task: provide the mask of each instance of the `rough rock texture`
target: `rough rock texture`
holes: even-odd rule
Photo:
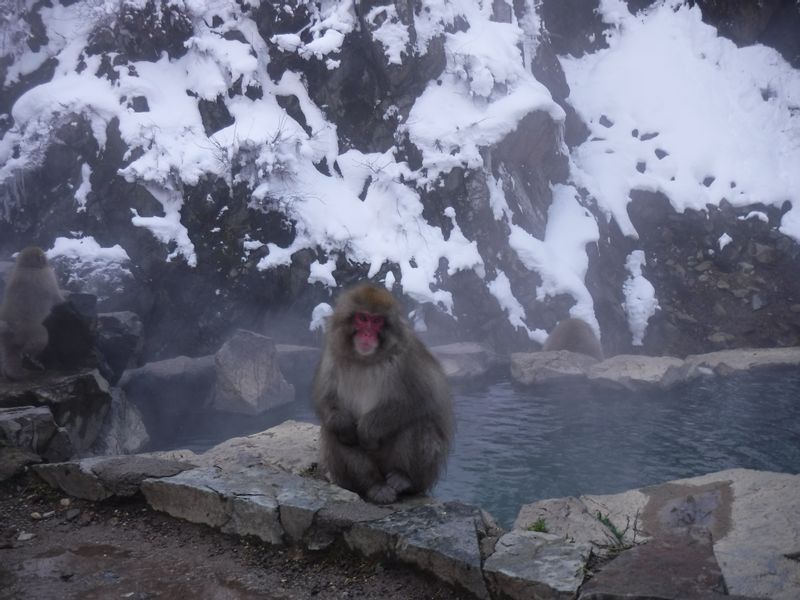
[[[475,378],[485,375],[500,364],[500,360],[492,349],[483,344],[472,342],[461,342],[445,345],[435,346],[429,349],[439,361],[447,377],[452,380],[459,380]]]
[[[522,600],[532,598],[551,598],[555,600],[570,600],[574,597],[584,578],[583,570],[589,558],[591,551],[591,544],[567,541],[561,536],[543,533],[515,530],[504,535],[498,542],[494,553],[487,560],[484,568],[490,588],[496,597],[509,598],[515,600]]]
[[[131,496],[139,491],[141,482],[148,477],[167,477],[176,474],[192,466],[184,463],[143,456],[132,456],[118,457],[88,457],[75,462],[55,463],[35,466],[36,473],[52,486],[63,490],[73,496],[89,500],[102,500],[115,496]]]
[[[104,423],[92,448],[93,454],[107,455],[130,454],[140,452],[146,447],[150,440],[139,409],[135,405],[128,401],[124,392],[118,388],[113,388],[111,404]]]
[[[684,362],[679,359],[672,357],[656,357],[625,355],[619,355],[600,362],[589,367],[587,374],[588,379],[591,384],[612,389],[623,389],[631,391],[648,391],[663,387],[666,375],[672,369],[680,367]]]
[[[696,378],[711,375],[724,376],[775,369],[797,369],[800,365],[800,346],[790,348],[754,349],[744,349],[714,352],[702,355],[695,355],[687,357],[682,366],[671,373],[666,377],[667,382],[674,380],[689,381]]]
[[[585,503],[580,499],[572,497],[555,499],[548,499],[522,506],[512,528],[520,530],[534,531],[537,522],[541,523],[546,532],[574,542],[578,544],[591,544],[597,552],[618,547],[621,543],[609,527],[598,519],[596,513],[592,514]]]
[[[645,392],[668,388],[690,382],[698,378],[715,376],[719,377],[799,368],[800,364],[800,347],[783,348],[746,349],[722,351],[690,356],[683,360],[672,357],[654,357],[631,355],[620,355],[598,362],[584,355],[563,351],[556,352],[514,353],[511,358],[511,375],[515,381],[524,385],[567,384],[584,384],[616,390],[626,390],[636,392]]]
[[[16,448],[51,461],[67,460],[73,453],[72,445],[66,430],[56,424],[50,409],[45,406],[23,406],[19,407],[0,409],[0,448]]]
[[[95,369],[66,375],[55,373],[47,373],[33,380],[21,382],[0,382],[0,407],[45,406],[49,408],[57,426],[63,427],[68,436],[74,452],[78,454],[88,451],[93,445],[101,430],[112,401],[111,389],[105,379]]]
[[[648,544],[627,558],[628,549],[599,573],[586,589],[587,597],[593,599],[611,597],[710,598],[721,589],[717,573],[721,572],[729,594],[737,596],[786,600],[797,598],[800,593],[800,563],[795,559],[800,533],[800,476],[740,469],[733,469],[694,478],[679,480],[613,495],[589,495],[574,499],[548,500],[523,507],[514,528],[529,526],[534,519],[544,515],[548,527],[557,533],[586,539],[602,549],[603,539],[595,542],[597,527],[586,519],[586,513],[597,515],[619,533],[617,548]],[[657,560],[657,569],[647,576],[643,565]],[[695,561],[685,561],[692,555]]]
[[[125,370],[133,366],[143,344],[142,336],[143,326],[142,322],[138,315],[131,311],[119,311],[121,312],[106,313],[98,315],[97,338],[97,345],[113,375],[108,381],[113,385],[117,383]]]
[[[217,410],[247,414],[256,414],[294,400],[294,387],[286,381],[279,367],[275,344],[272,339],[247,330],[237,330],[215,355],[216,383],[210,406]]]
[[[379,520],[358,522],[345,535],[348,545],[368,556],[378,554],[412,564],[434,573],[440,578],[467,590],[479,598],[489,597],[481,572],[482,558],[480,539],[489,536],[496,536],[499,531],[491,518],[478,508],[456,502],[426,504],[406,510],[399,510]]]
[[[148,433],[155,443],[170,439],[177,423],[181,423],[187,414],[194,413],[204,408],[212,391],[216,375],[213,356],[194,358],[180,356],[170,359],[149,363],[139,368],[126,371],[119,383],[129,401],[140,410]]]
[[[199,465],[214,466],[228,470],[232,470],[237,466],[272,465],[299,475],[308,473],[314,470],[318,464],[319,442],[319,427],[313,424],[294,421],[290,420],[264,431],[244,437],[232,438],[194,457],[191,462]]]
[[[524,385],[537,385],[579,382],[585,379],[588,368],[598,362],[595,358],[583,354],[563,350],[559,351],[530,353],[515,353],[511,355],[511,374],[515,381]]]
[[[277,357],[280,370],[287,380],[297,388],[306,388],[311,385],[313,374],[321,355],[321,350],[317,347],[302,346],[287,344],[276,344]]]

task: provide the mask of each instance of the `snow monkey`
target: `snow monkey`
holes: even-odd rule
[[[443,467],[453,438],[454,418],[450,388],[441,367],[403,319],[398,302],[386,289],[369,284],[362,284],[342,294],[328,323],[324,350],[313,380],[312,397],[315,409],[321,420],[321,459],[336,484],[356,492],[372,502],[381,504],[394,502],[401,493],[425,493],[434,485]]]
[[[603,350],[600,343],[590,325],[581,319],[569,318],[558,323],[548,337],[542,348],[543,351],[551,351],[566,350],[591,356],[599,360],[604,360]]]
[[[39,247],[27,247],[18,254],[15,265],[8,278],[3,301],[0,307],[0,364],[3,374],[10,379],[18,379],[24,377],[28,371],[23,363],[26,359],[31,363],[38,366],[37,356],[46,348],[48,341],[48,333],[43,322],[54,306],[64,301],[58,286],[55,275],[47,260],[45,253]]]

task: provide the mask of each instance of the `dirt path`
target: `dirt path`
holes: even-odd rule
[[[207,527],[183,522],[151,510],[141,498],[123,502],[93,503],[69,499],[29,475],[0,485],[0,598],[33,600],[78,599],[179,599],[243,600],[267,598],[294,600],[320,598],[406,599],[410,600],[470,598],[443,584],[402,566],[384,566],[340,550],[315,553],[271,546],[222,534]]]

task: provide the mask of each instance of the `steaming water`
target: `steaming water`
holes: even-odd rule
[[[572,495],[610,493],[735,467],[800,473],[800,373],[783,373],[770,376],[710,379],[678,391],[651,394],[599,393],[584,389],[552,389],[546,392],[518,388],[505,381],[487,384],[477,389],[456,390],[457,438],[447,471],[433,493],[439,498],[461,500],[482,506],[508,528],[523,503]],[[252,433],[289,419],[316,421],[307,402],[299,400],[260,418],[214,419],[203,430],[195,428],[170,446],[203,450],[231,436]]]

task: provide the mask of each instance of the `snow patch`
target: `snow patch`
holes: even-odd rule
[[[636,250],[629,254],[626,260],[626,269],[629,273],[629,278],[623,283],[623,293],[625,300],[623,307],[628,318],[628,324],[632,337],[632,345],[637,346],[643,345],[643,341],[649,319],[654,315],[659,306],[655,294],[655,290],[651,283],[642,275],[642,266],[646,264],[644,251]]]

